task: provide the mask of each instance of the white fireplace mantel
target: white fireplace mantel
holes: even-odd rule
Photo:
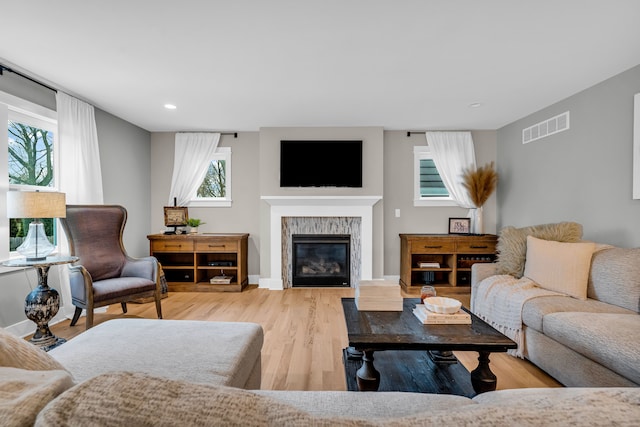
[[[260,278],[260,287],[272,289],[283,289],[282,268],[282,243],[281,238],[283,217],[361,217],[361,280],[371,280],[373,272],[373,206],[383,198],[379,196],[264,196],[260,198],[270,205],[270,254],[270,278]]]

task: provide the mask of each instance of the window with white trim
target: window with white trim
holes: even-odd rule
[[[458,206],[450,196],[433,161],[432,153],[428,146],[414,146],[414,206]]]
[[[188,206],[201,207],[230,207],[232,202],[231,195],[231,147],[218,147],[209,162],[207,173],[202,183],[190,201]]]
[[[7,130],[7,173],[9,189],[17,191],[58,191],[58,150],[56,146],[57,142],[57,121],[55,112],[19,99],[18,105],[6,104]],[[34,219],[26,218],[9,218],[9,251],[12,255],[22,242],[28,231],[29,223]],[[52,218],[40,218],[44,225],[46,235],[53,244],[57,246],[58,230],[57,220]]]

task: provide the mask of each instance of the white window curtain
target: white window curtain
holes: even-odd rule
[[[468,216],[472,219],[472,223],[476,229],[479,221],[479,213],[472,201],[463,185],[462,173],[466,168],[476,168],[475,152],[471,132],[465,131],[463,132],[426,132],[427,143],[433,155],[433,160],[446,188],[450,195],[460,207],[470,209]]]
[[[220,138],[220,133],[176,133],[175,140],[174,169],[173,167],[172,183],[169,198],[168,205],[172,206],[175,199],[178,206],[186,206],[194,195],[204,179],[212,156],[216,151]]]
[[[60,152],[60,169],[59,185],[60,191],[66,193],[66,204],[104,204],[99,148],[95,118],[94,107],[58,90],[56,96],[58,127],[58,145]],[[74,313],[69,285],[68,274],[68,269],[61,266],[58,270],[63,304],[61,311],[64,316],[70,317]],[[60,249],[63,254],[70,254],[67,239],[59,239]]]
[[[58,141],[60,152],[60,190],[66,194],[67,204],[103,204],[103,192],[98,139],[93,106],[59,91],[56,95],[58,122]]]

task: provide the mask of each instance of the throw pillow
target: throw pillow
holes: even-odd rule
[[[0,366],[18,368],[28,370],[66,370],[58,361],[41,349],[18,337],[8,332],[4,329],[0,327]]]
[[[523,276],[527,246],[527,236],[531,235],[540,239],[557,241],[562,242],[579,242],[582,237],[582,226],[574,222],[561,222],[563,223],[544,224],[520,228],[509,226],[501,229],[497,244],[498,258],[496,268],[496,274],[513,276],[519,279]]]
[[[74,385],[71,375],[65,371],[56,370],[40,371],[26,370],[7,367],[0,367],[0,425],[5,426],[33,426],[38,414],[49,402]]]
[[[525,268],[524,275],[535,282],[544,289],[562,293],[583,300],[587,299],[587,289],[591,260],[595,247],[594,242],[567,243],[538,239],[532,236],[528,236]]]

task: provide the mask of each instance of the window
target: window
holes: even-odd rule
[[[13,190],[24,191],[57,191],[57,158],[56,141],[57,125],[56,121],[50,118],[9,106],[7,110],[8,156],[7,168],[9,188]],[[13,252],[21,245],[28,232],[29,225],[33,219],[27,218],[9,218],[9,251]],[[57,223],[55,219],[49,218],[41,218],[48,238],[53,244],[57,245]]]
[[[190,201],[189,206],[202,207],[231,207],[231,149],[228,147],[218,147],[215,153],[210,160],[205,178],[194,196]]]
[[[432,154],[428,146],[416,146],[414,149],[414,206],[458,206],[450,196],[433,161]]]

